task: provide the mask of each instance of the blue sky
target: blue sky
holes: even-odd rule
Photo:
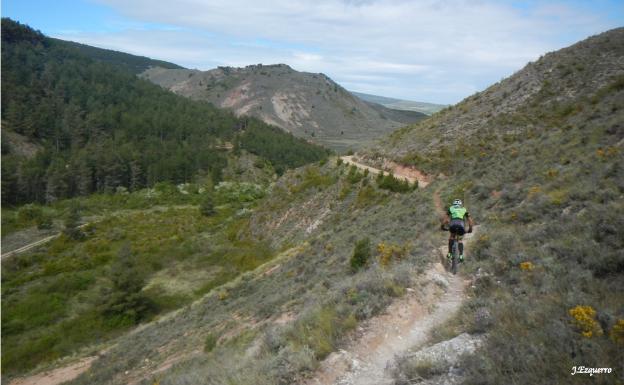
[[[544,53],[568,46],[591,35],[624,25],[624,4],[623,0],[568,1],[422,0],[180,0],[173,2],[146,0],[4,0],[2,4],[2,15],[26,24],[50,36],[170,61],[190,68],[209,69],[221,65],[242,66],[259,63],[287,63],[297,70],[325,73],[348,89],[399,98],[440,103],[454,103],[508,76]]]

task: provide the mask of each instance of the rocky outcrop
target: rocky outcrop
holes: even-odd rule
[[[284,63],[275,65],[254,65],[241,68],[222,67],[204,72],[196,70],[152,68],[141,74],[142,77],[178,94],[198,100],[206,100],[217,106],[230,109],[236,114],[256,117],[266,122],[277,126],[295,135],[324,145],[338,151],[357,149],[404,125],[424,119],[426,115],[418,112],[393,110],[366,102],[354,96],[325,75],[295,71]]]

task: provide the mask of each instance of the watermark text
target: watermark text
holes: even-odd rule
[[[593,368],[582,366],[573,366],[572,369],[571,375],[580,374],[589,374],[589,376],[593,376],[595,374],[608,374],[612,372],[612,368]]]

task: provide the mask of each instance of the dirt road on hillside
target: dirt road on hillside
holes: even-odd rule
[[[376,175],[383,171],[387,173],[391,171],[395,177],[406,180],[411,183],[418,181],[419,187],[424,188],[431,183],[432,179],[430,176],[414,168],[403,165],[390,161],[386,161],[384,165],[386,169],[382,170],[366,165],[355,160],[354,156],[342,156],[341,158],[345,163],[353,165],[361,169],[366,169],[372,174]]]
[[[1,254],[0,260],[4,260],[4,259],[12,256],[32,249],[36,247],[46,243],[60,236],[61,232],[50,236],[49,236],[28,244],[17,249]],[[91,223],[85,223],[77,227],[82,229]]]
[[[93,357],[86,357],[71,365],[54,369],[48,371],[24,378],[15,379],[10,382],[9,385],[57,385],[72,380],[89,368],[91,364],[96,358],[95,356]]]

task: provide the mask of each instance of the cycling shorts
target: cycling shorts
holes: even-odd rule
[[[464,220],[460,219],[452,219],[450,223],[449,230],[452,234],[457,234],[461,236],[463,236],[465,233]]]

